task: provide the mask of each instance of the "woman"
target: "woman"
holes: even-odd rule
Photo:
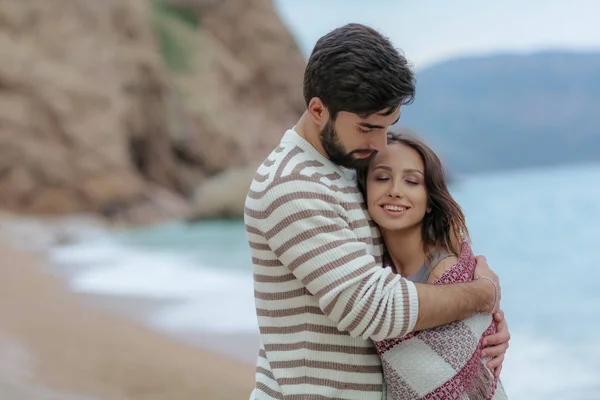
[[[365,197],[370,215],[379,226],[386,248],[384,264],[413,282],[441,284],[472,281],[476,261],[469,245],[468,233],[463,212],[449,192],[440,160],[428,146],[416,139],[405,135],[390,133],[388,137],[388,148],[371,159],[368,167],[358,171],[359,185]],[[376,346],[382,361],[389,399],[506,399],[502,385],[485,365],[486,359],[481,358],[482,338],[495,331],[495,325],[490,314],[477,314],[469,319],[440,327],[417,332],[400,339],[391,339],[377,342]]]

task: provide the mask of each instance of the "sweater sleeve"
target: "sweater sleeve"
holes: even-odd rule
[[[341,202],[333,191],[319,182],[308,178],[274,181],[261,200],[265,217],[261,223],[269,246],[280,260],[304,285],[311,294],[317,297],[321,311],[336,323],[338,329],[349,332],[351,336],[378,340],[401,337],[414,330],[418,314],[418,297],[414,284],[376,263],[374,257],[367,252],[367,245],[358,239],[347,219],[348,205]]]

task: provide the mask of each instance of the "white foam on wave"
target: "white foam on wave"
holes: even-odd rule
[[[166,308],[158,312],[151,320],[154,325],[165,330],[175,332],[186,332],[201,331],[226,334],[236,333],[253,334],[258,333],[258,328],[253,297],[252,293],[247,294],[239,291],[227,290],[222,290],[214,296],[188,301],[182,304]]]
[[[71,278],[71,286],[74,291],[97,294],[120,295],[173,299],[182,301],[158,311],[151,319],[152,324],[168,331],[179,331],[202,330],[214,332],[256,332],[257,328],[254,305],[252,277],[250,269],[245,273],[229,270],[227,265],[215,266],[203,266],[188,255],[161,251],[143,251],[123,246],[108,237],[101,240],[89,241],[54,249],[51,254],[52,261],[59,265],[80,265],[85,267]]]
[[[91,266],[95,268],[86,268],[74,277],[72,283],[75,290],[94,293],[140,295],[153,297],[190,298],[219,292],[222,288],[230,286],[234,292],[240,288],[239,275],[235,273],[218,271],[216,267],[201,267],[187,255],[156,251],[142,251],[122,246],[108,241],[85,243],[55,250],[52,254],[52,260],[58,264]],[[244,280],[243,285],[247,286],[248,282]]]
[[[88,267],[93,266],[103,266],[110,263],[114,260],[118,260],[121,256],[127,253],[127,249],[119,245],[107,235],[93,240],[82,241],[68,245],[58,246],[51,249],[48,254],[49,260],[54,264],[60,265]]]

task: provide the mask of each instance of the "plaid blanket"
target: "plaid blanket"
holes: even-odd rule
[[[496,331],[492,315],[479,313],[465,320],[436,328],[411,333],[403,338],[383,340],[375,343],[382,362],[385,381],[387,388],[387,399],[392,400],[417,400],[421,399],[452,400],[499,400],[507,398],[501,383],[494,378],[493,374],[484,364],[489,360],[481,358],[482,338]],[[476,260],[468,243],[464,243],[458,261],[434,283],[445,284],[472,281]]]

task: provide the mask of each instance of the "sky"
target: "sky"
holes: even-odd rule
[[[417,70],[445,59],[461,56],[478,55],[502,52],[519,53],[559,49],[600,51],[600,0],[502,0],[492,1],[468,0],[274,0],[278,12],[296,37],[307,58],[319,37],[338,26],[351,22],[364,23],[377,29],[390,38],[396,47],[400,48]]]

